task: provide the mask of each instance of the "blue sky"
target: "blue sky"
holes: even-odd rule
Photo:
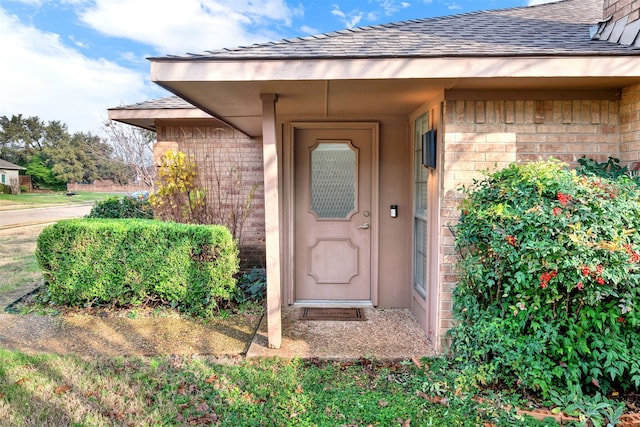
[[[57,120],[67,124],[71,132],[80,131],[100,134],[101,124],[106,118],[106,109],[170,95],[149,80],[149,63],[147,57],[200,51],[327,32],[347,28],[490,9],[524,6],[548,2],[553,0],[231,0],[0,0],[0,41],[4,56],[0,68],[0,115],[37,116],[46,121]]]

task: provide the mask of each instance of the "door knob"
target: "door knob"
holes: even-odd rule
[[[370,226],[369,223],[365,223],[361,225],[357,228],[362,229],[369,229]]]

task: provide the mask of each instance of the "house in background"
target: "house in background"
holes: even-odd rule
[[[218,128],[241,146],[261,149],[267,274],[267,316],[269,345],[277,349],[281,344],[281,309],[282,305],[361,305],[410,308],[437,350],[442,348],[451,322],[452,291],[456,283],[456,256],[450,226],[458,220],[459,187],[481,176],[481,171],[503,167],[510,163],[555,157],[573,164],[582,156],[603,160],[612,155],[629,165],[640,160],[640,4],[630,0],[564,0],[542,5],[472,13],[359,28],[244,47],[177,56],[151,58],[151,79],[209,116],[186,119],[183,127],[158,118],[155,123],[162,146],[198,145],[199,156],[206,156],[217,144]]]
[[[243,268],[264,267],[265,261],[264,200],[262,164],[262,147],[259,142],[193,106],[177,96],[164,98],[108,109],[108,115],[110,119],[155,132],[158,139],[153,149],[154,165],[159,165],[162,157],[169,150],[180,151],[192,156],[196,164],[200,189],[205,187],[210,205],[214,206],[225,225],[227,225],[238,240]],[[238,217],[237,213],[242,213],[249,206],[245,218]]]
[[[19,170],[26,170],[26,168],[14,164],[1,159],[0,160],[0,183],[4,186],[11,188],[11,194],[20,194],[20,181]]]

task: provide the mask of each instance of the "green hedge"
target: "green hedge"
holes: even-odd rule
[[[47,284],[48,298],[55,303],[74,306],[86,306],[98,304],[108,304],[118,306],[139,305],[149,301],[160,300],[184,312],[200,316],[209,316],[215,313],[220,302],[232,298],[236,285],[234,276],[238,270],[238,249],[230,233],[224,226],[191,225],[136,219],[82,219],[61,221],[44,229],[38,238],[36,256],[41,267]]]
[[[153,208],[146,197],[132,197],[126,196],[124,197],[110,197],[104,200],[98,202],[92,207],[91,212],[86,216],[89,218],[108,218],[112,219],[127,218],[153,219],[154,215]]]
[[[460,272],[459,281],[454,293],[454,313],[458,324],[451,330],[452,350],[459,360],[490,373],[491,380],[510,386],[533,390],[547,396],[554,390],[575,394],[624,390],[640,390],[640,188],[625,174],[614,180],[592,176],[580,176],[559,162],[548,161],[513,165],[489,175],[465,190],[466,197],[461,206],[462,216],[455,230]]]

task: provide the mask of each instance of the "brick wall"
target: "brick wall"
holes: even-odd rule
[[[243,267],[264,266],[265,241],[263,169],[261,144],[228,126],[217,123],[201,123],[161,123],[157,128],[158,143],[154,149],[154,159],[158,159],[166,150],[176,149],[192,155],[197,162],[199,185],[207,190],[207,203],[215,214],[228,219],[227,227],[233,228],[232,214],[239,214],[251,200],[251,209],[241,228],[237,228],[235,233],[239,240]],[[241,225],[236,220],[235,225]]]
[[[621,154],[620,129],[629,129],[629,140],[638,141],[640,129],[638,117],[640,113],[640,85],[634,89],[630,89],[622,101],[598,100],[561,100],[539,101],[528,100],[502,101],[475,101],[461,100],[445,102],[444,168],[441,195],[441,255],[440,276],[442,288],[440,334],[441,338],[452,325],[451,309],[452,291],[456,283],[454,239],[447,225],[456,223],[459,217],[458,205],[463,194],[456,190],[462,185],[471,184],[474,178],[481,178],[483,171],[501,168],[514,161],[534,161],[552,156],[563,161],[573,164],[583,155],[600,160],[606,160],[610,154],[617,157]],[[621,125],[619,111],[621,106],[629,105],[628,118],[635,118],[635,125]],[[636,143],[628,141],[629,150],[634,146],[636,157],[639,150]]]
[[[640,0],[604,0],[603,18],[610,16],[612,16],[612,21],[615,22],[627,15],[628,19],[627,24],[640,19]]]
[[[124,185],[118,184],[111,180],[97,180],[92,183],[88,184],[71,182],[66,184],[67,191],[79,191],[96,192],[119,193],[130,193],[138,191],[151,191],[152,189],[146,185],[142,184],[126,184]]]
[[[640,158],[640,84],[623,89],[622,96],[620,103],[620,160],[635,170],[639,169]]]

